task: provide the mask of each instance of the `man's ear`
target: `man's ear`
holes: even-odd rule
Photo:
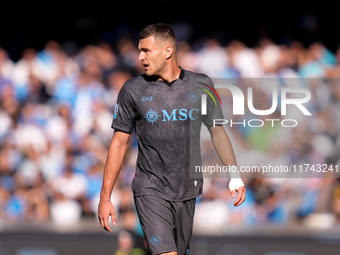
[[[174,52],[174,48],[170,45],[166,45],[168,46],[165,46],[165,56],[167,60],[170,59]]]

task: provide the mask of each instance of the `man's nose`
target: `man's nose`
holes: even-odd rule
[[[145,58],[144,53],[142,50],[139,54],[138,59],[139,62],[142,62]]]

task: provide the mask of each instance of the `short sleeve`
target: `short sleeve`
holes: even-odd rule
[[[222,111],[220,102],[218,96],[218,94],[213,91],[211,91],[211,95],[215,98],[214,99],[209,95],[207,95],[207,114],[203,116],[203,122],[208,129],[214,125],[214,119],[224,119],[224,117]],[[214,85],[211,79],[209,78],[207,82],[209,86],[210,86],[214,88]]]
[[[118,95],[117,102],[114,109],[113,120],[111,126],[111,128],[115,129],[115,130],[130,134],[131,134],[135,125],[135,109],[133,100],[126,87],[127,86],[123,86],[120,91]]]

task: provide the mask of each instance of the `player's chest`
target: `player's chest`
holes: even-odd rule
[[[137,115],[137,119],[153,124],[157,122],[182,121],[196,120],[199,115],[199,105],[197,104],[198,100],[198,95],[192,92],[188,84],[183,83],[181,84],[173,84],[169,89],[166,84],[157,86],[153,85],[145,87],[134,101]]]

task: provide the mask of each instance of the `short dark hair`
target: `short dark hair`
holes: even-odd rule
[[[174,46],[176,46],[176,36],[172,28],[168,25],[164,23],[155,23],[157,24],[152,24],[144,28],[139,34],[139,39],[145,39],[149,37],[154,35],[156,40],[170,40],[174,42]]]

